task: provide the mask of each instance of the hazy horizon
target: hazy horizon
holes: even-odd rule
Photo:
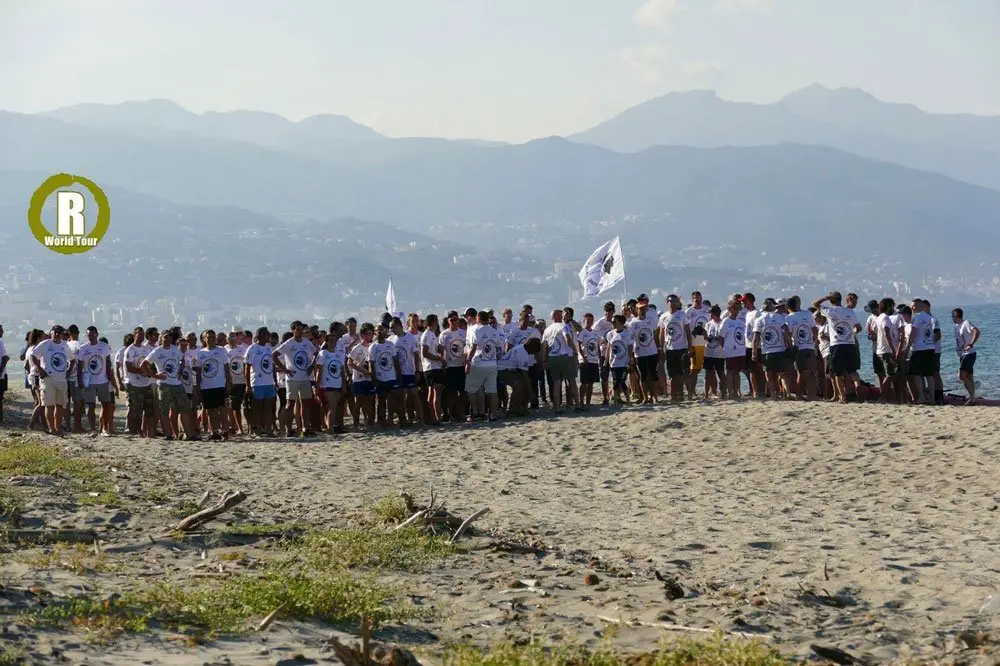
[[[809,85],[861,89],[884,101],[913,104],[928,113],[1000,114],[1000,2],[973,0],[959,4],[925,0],[887,0],[876,5],[819,0],[807,6],[787,0],[714,0],[698,3],[675,0],[637,0],[621,3],[555,0],[540,5],[518,0],[496,6],[484,2],[430,1],[419,5],[387,0],[364,3],[303,1],[291,9],[269,2],[201,5],[140,0],[123,5],[101,0],[83,5],[58,1],[35,6],[0,0],[0,109],[32,114],[81,103],[111,103],[166,98],[193,112],[247,110],[272,112],[293,120],[324,113],[344,115],[389,136],[433,136],[518,142],[582,131],[634,105],[669,92],[712,89],[725,100],[768,104]]]

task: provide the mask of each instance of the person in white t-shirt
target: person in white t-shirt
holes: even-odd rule
[[[151,350],[146,348],[145,330],[141,327],[135,327],[132,332],[133,342],[125,350],[123,357],[123,362],[126,378],[126,387],[128,403],[126,418],[126,434],[135,435],[145,434],[149,436],[148,431],[143,432],[143,424],[151,421],[153,406],[151,380],[140,368],[142,361]]]
[[[339,403],[346,380],[347,369],[346,364],[346,355],[338,344],[339,340],[346,329],[340,322],[333,322],[330,326],[328,333],[316,357],[316,380],[317,386],[325,395],[325,413],[323,417],[324,426],[328,433],[338,434],[343,432],[343,427],[336,423]]]
[[[911,325],[911,333],[907,336],[906,349],[909,356],[908,367],[908,374],[912,396],[915,402],[922,404],[931,404],[933,400],[933,378],[936,370],[935,333],[935,322],[927,311],[921,299],[914,299],[909,306],[912,312]],[[930,384],[930,391],[925,383]]]
[[[210,439],[214,441],[228,440],[229,434],[224,421],[226,394],[231,385],[231,373],[228,354],[225,349],[217,344],[218,338],[214,329],[205,330],[202,337],[205,346],[197,351],[195,370],[195,394],[203,406],[203,410],[207,413],[208,425],[206,432],[210,429],[212,433]]]
[[[719,334],[722,338],[723,352],[725,357],[726,375],[726,387],[725,396],[731,399],[741,398],[741,384],[742,374],[746,370],[745,323],[740,317],[742,310],[742,302],[738,295],[729,301],[727,307],[727,313],[719,328]]]
[[[662,353],[660,348],[661,338],[657,332],[657,322],[649,311],[647,303],[640,302],[636,306],[635,315],[628,324],[633,342],[635,358],[635,367],[638,373],[639,382],[636,393],[639,401],[645,404],[654,404],[660,389],[660,380],[659,361]]]
[[[939,321],[936,316],[932,313],[930,300],[922,299],[922,303],[925,310],[932,319],[935,338],[934,348],[935,354],[933,382],[934,402],[939,405],[944,404],[943,380],[940,373],[942,348],[942,333]]]
[[[539,387],[544,388],[546,382],[542,366],[539,362],[541,343],[541,333],[533,323],[529,313],[522,311],[519,315],[518,326],[509,332],[505,339],[505,349],[508,351],[516,346],[525,344],[530,339],[539,339],[539,352],[529,359],[528,378],[530,389],[529,404],[531,409],[537,409],[539,405]]]
[[[817,325],[812,312],[801,309],[801,298],[795,294],[787,300],[788,313],[785,318],[785,324],[789,333],[794,354],[794,368],[796,375],[797,396],[799,400],[813,400],[816,396],[817,377],[816,364],[816,350]]]
[[[441,332],[438,338],[438,343],[443,352],[445,363],[445,391],[441,402],[446,413],[442,415],[442,420],[458,423],[464,421],[466,402],[466,390],[465,353],[467,330],[460,328],[458,314],[454,311],[449,311],[447,321],[448,329]]]
[[[471,404],[470,421],[485,417],[490,421],[495,420],[498,400],[497,391],[497,360],[501,354],[503,343],[499,331],[488,325],[489,317],[488,312],[480,311],[477,315],[477,326],[469,329],[466,339],[466,392]]]
[[[310,380],[315,364],[316,346],[304,337],[305,325],[297,320],[292,326],[293,337],[280,344],[272,353],[275,368],[286,373],[287,397],[300,437],[307,437],[313,435],[309,427],[312,421],[312,409],[315,401]]]
[[[80,340],[80,330],[76,324],[71,324],[66,329],[63,339],[69,349],[72,359],[67,373],[69,397],[65,414],[65,429],[79,435],[85,431],[79,424],[84,408],[82,391],[76,380],[77,375],[76,362],[77,355],[82,344]],[[77,427],[72,427],[71,420],[76,415]]]
[[[113,427],[113,407],[114,403],[111,390],[115,383],[110,360],[111,353],[110,348],[106,343],[100,342],[97,327],[91,326],[86,329],[87,342],[79,347],[77,353],[76,372],[71,375],[71,380],[79,387],[82,401],[86,406],[91,433],[97,430],[96,402],[100,401],[102,408],[100,423],[100,433],[104,436],[109,436]],[[78,411],[74,418],[74,431],[82,431],[81,415]]]
[[[68,394],[67,372],[70,366],[72,353],[62,337],[65,331],[61,325],[51,328],[50,337],[41,341],[32,348],[31,361],[40,380],[42,401],[48,433],[62,437],[61,427],[64,422]]]
[[[583,318],[583,328],[577,335],[577,343],[579,354],[579,372],[581,401],[585,408],[590,407],[592,400],[593,387],[600,379],[601,355],[602,346],[599,334],[594,330],[594,314],[587,312]]]
[[[688,385],[686,377],[690,371],[691,363],[689,354],[692,341],[692,335],[685,313],[681,308],[680,298],[671,293],[666,299],[667,309],[660,317],[658,331],[658,342],[662,349],[665,360],[666,371],[670,381],[670,394],[672,403],[680,403],[684,397],[684,390]],[[693,390],[688,396],[694,398]]]
[[[613,322],[613,318],[615,314],[615,304],[611,301],[607,301],[603,307],[603,317],[599,320],[595,322],[593,329],[598,338],[600,359],[600,375],[602,390],[602,405],[608,406],[611,394],[609,388],[610,368],[607,364],[607,335],[614,329]]]
[[[270,343],[271,335],[268,327],[261,327],[257,329],[254,342],[248,346],[244,355],[243,371],[245,385],[250,387],[255,405],[248,416],[251,432],[268,437],[274,437],[274,418],[277,396],[277,390],[275,380],[273,356],[273,348]]]
[[[833,376],[837,399],[842,403],[857,400],[855,377],[860,368],[860,355],[855,335],[861,331],[861,327],[852,308],[844,307],[841,293],[835,291],[813,302],[813,306],[820,310],[827,321],[827,332],[831,346],[830,359],[830,369]],[[829,306],[822,305],[829,300]]]
[[[441,347],[438,343],[438,336],[440,332],[439,320],[437,314],[428,314],[425,320],[425,329],[420,336],[421,362],[425,384],[427,389],[427,402],[429,413],[428,425],[437,425],[441,422],[442,414],[442,395],[445,387],[444,360]]]
[[[400,398],[410,423],[415,424],[423,422],[423,401],[420,395],[417,377],[422,368],[421,353],[421,347],[418,336],[404,329],[402,321],[395,316],[391,323],[391,335],[388,340],[395,345],[400,368]]]
[[[980,330],[964,318],[964,312],[962,308],[955,308],[952,312],[952,320],[955,326],[954,330],[956,349],[960,363],[959,378],[968,393],[969,397],[966,404],[974,404],[976,400],[976,390],[974,376],[974,367],[977,355],[976,347],[981,335]]]
[[[399,386],[401,371],[396,346],[387,340],[389,331],[381,324],[375,328],[375,340],[368,349],[368,358],[369,370],[375,381],[376,391],[376,408],[378,425],[384,429],[393,425],[393,414],[399,417],[399,428],[408,425],[403,407],[401,390]]]
[[[631,329],[626,327],[627,321],[625,315],[613,315],[612,322],[613,329],[606,334],[606,361],[610,371],[612,386],[612,401],[613,405],[631,404],[628,382],[629,368],[635,366],[634,341]],[[624,402],[622,398],[624,393]]]
[[[780,389],[779,384],[787,363],[788,335],[783,316],[776,312],[776,301],[772,298],[765,298],[761,311],[754,319],[754,346],[753,351],[755,360],[763,360],[770,397],[776,399],[780,397]]]
[[[703,367],[705,371],[705,390],[704,395],[707,400],[710,396],[726,398],[728,386],[726,380],[724,337],[722,330],[724,322],[721,317],[721,307],[713,304],[709,309],[709,320],[704,324],[705,334],[705,342]]]
[[[689,373],[686,377],[687,390],[689,397],[694,398],[698,376],[703,368],[707,341],[705,328],[710,316],[710,308],[704,304],[701,292],[696,290],[691,293],[691,305],[684,311],[686,324],[692,333],[689,359],[690,363]],[[702,330],[701,334],[695,334],[696,329]]]
[[[247,389],[245,367],[246,363],[245,358],[248,347],[242,343],[242,331],[231,331],[227,338],[226,351],[229,356],[230,370],[233,381],[229,398],[229,412],[230,422],[235,428],[236,434],[243,435],[244,431],[242,413],[244,403],[246,399]]]
[[[374,335],[374,326],[366,321],[358,330],[359,340],[347,355],[347,366],[351,373],[352,391],[358,403],[359,412],[364,418],[368,428],[374,427],[375,421],[375,402],[376,390],[373,376],[370,371],[368,363],[369,349],[372,343]],[[355,427],[359,426],[359,418],[355,417]]]
[[[551,322],[542,334],[542,357],[551,376],[551,395],[554,413],[563,414],[562,397],[564,384],[567,390],[567,406],[578,405],[576,378],[576,349],[574,344],[575,334],[571,324],[563,322],[563,310],[553,310]]]
[[[180,415],[184,432],[188,440],[199,441],[200,437],[195,434],[192,414],[186,406],[187,397],[182,384],[181,373],[184,367],[185,359],[178,346],[179,336],[176,331],[165,331],[160,337],[161,344],[150,352],[142,362],[142,369],[151,377],[156,379],[159,396],[159,405],[161,413],[161,425],[167,442],[180,437],[180,433],[174,431],[170,418],[171,409]]]

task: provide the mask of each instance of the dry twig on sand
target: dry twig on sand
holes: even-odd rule
[[[450,540],[450,543],[455,543],[462,534],[466,531],[473,521],[490,511],[488,507],[484,507],[464,520],[458,528]]]
[[[616,619],[604,616],[598,616],[599,620],[611,624],[627,626],[638,626],[656,628],[671,631],[713,634],[719,630],[693,627],[667,623],[651,623],[634,620],[624,620]],[[773,637],[768,634],[763,634],[740,632],[721,632],[726,636],[744,638],[768,640]]]
[[[232,509],[232,508],[246,500],[248,496],[242,491],[224,493],[220,502],[213,506],[199,511],[186,517],[176,524],[173,529],[179,531],[188,531],[193,530],[219,515]]]

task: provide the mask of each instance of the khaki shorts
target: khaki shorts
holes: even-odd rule
[[[191,403],[182,385],[161,384],[157,386],[159,398],[159,406],[161,415],[169,415],[171,407],[178,413],[187,413],[190,409]]]
[[[309,380],[293,380],[289,379],[287,382],[287,388],[286,399],[290,401],[303,401],[313,399],[313,393],[311,384]]]
[[[577,369],[576,358],[571,356],[548,356],[548,364],[550,373],[553,383],[557,383],[568,380],[576,381]]]
[[[43,406],[66,406],[68,399],[68,385],[65,378],[57,378],[49,376],[45,378],[41,379],[41,402]]]
[[[465,389],[467,394],[473,395],[483,390],[488,394],[497,394],[497,382],[498,370],[496,365],[489,366],[479,365],[470,365],[469,371],[466,377],[466,382]]]
[[[108,383],[92,385],[83,389],[83,395],[82,399],[86,404],[91,405],[99,401],[102,405],[114,402],[114,399]]]

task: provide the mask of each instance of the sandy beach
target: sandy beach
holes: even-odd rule
[[[275,663],[297,656],[319,661],[334,659],[324,644],[330,625],[278,619],[269,632],[187,646],[168,639],[163,632],[120,636],[109,646],[97,646],[66,630],[32,626],[16,619],[38,601],[27,591],[40,586],[55,597],[143,584],[145,573],[177,580],[207,565],[225,567],[218,554],[234,549],[151,540],[171,522],[166,510],[227,488],[250,494],[236,513],[246,521],[336,527],[383,496],[407,492],[425,502],[432,489],[458,517],[488,506],[466,551],[413,573],[394,574],[435,617],[381,630],[379,637],[430,652],[444,642],[484,645],[531,636],[596,645],[605,639],[610,619],[759,635],[789,657],[806,657],[815,643],[881,662],[911,659],[991,663],[989,641],[970,650],[970,635],[1000,631],[1000,601],[981,613],[990,596],[1000,600],[1000,436],[993,407],[948,408],[743,401],[609,410],[567,416],[312,440],[239,440],[222,443],[40,435],[16,429],[24,417],[16,413],[0,434],[4,443],[30,438],[107,470],[118,490],[111,505],[83,504],[54,490],[42,479],[17,480],[27,495],[22,521],[28,527],[95,529],[104,552],[119,563],[108,572],[78,572],[26,563],[24,547],[4,546],[0,613],[7,614],[5,639],[19,641],[41,660],[57,653],[72,663],[106,664]],[[654,626],[625,626],[615,631],[614,643],[638,651],[651,649],[666,631]],[[535,552],[504,552],[475,545],[497,537],[531,546]],[[660,578],[674,579],[684,595],[679,597]]]

